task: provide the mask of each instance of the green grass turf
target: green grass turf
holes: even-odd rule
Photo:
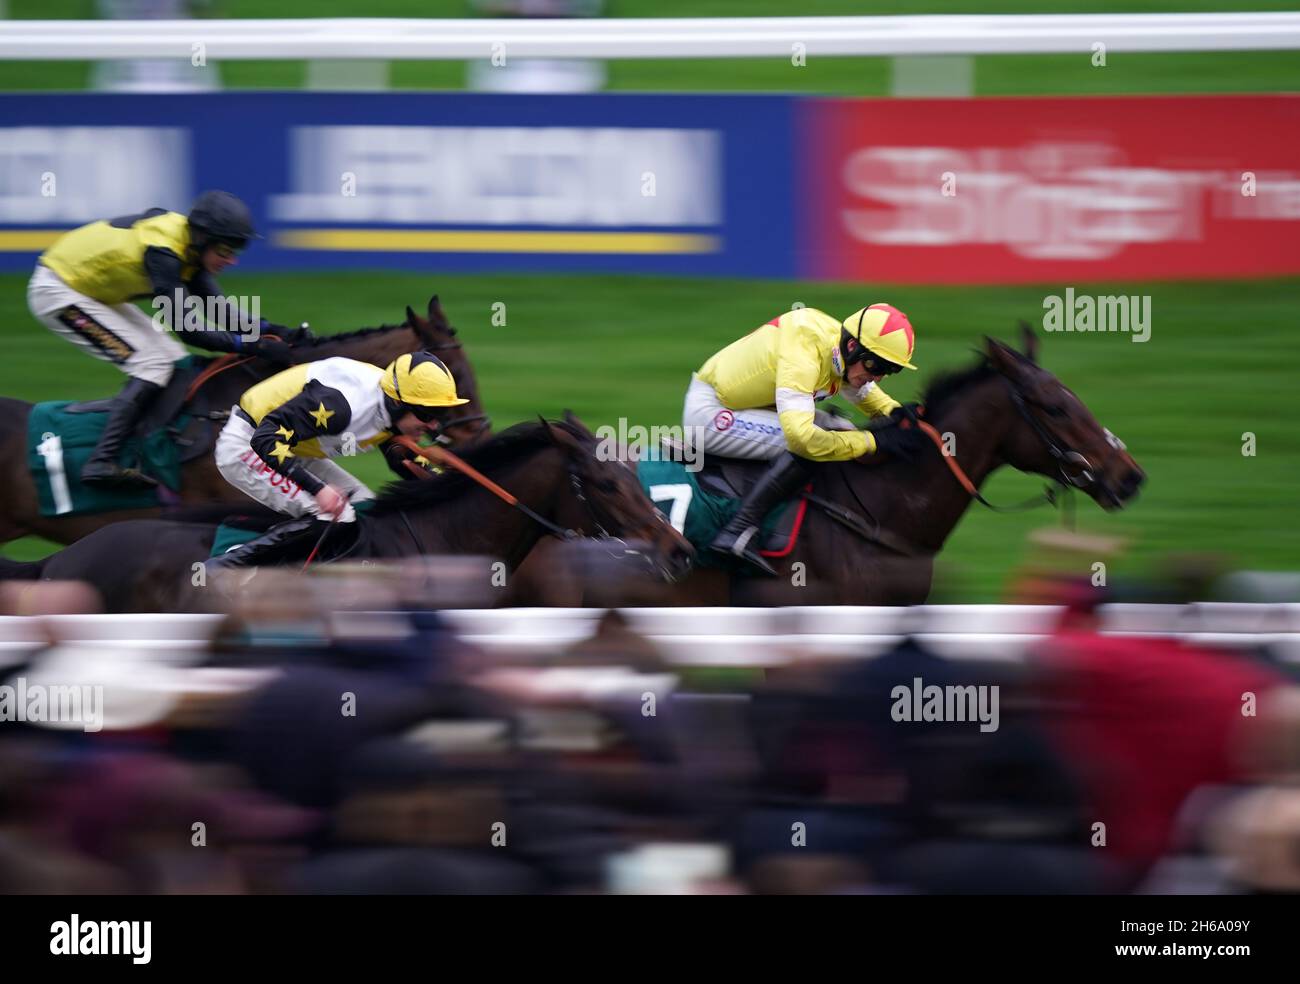
[[[1110,54],[1104,67],[1093,67],[1090,48],[1077,55],[982,56],[975,59],[976,95],[1088,94],[1194,92],[1294,91],[1300,78],[1300,52],[1210,52]],[[618,91],[756,91],[817,93],[879,97],[890,94],[891,63],[885,58],[818,58],[814,49],[803,67],[794,67],[788,59],[740,59],[639,60],[609,62],[608,88]],[[744,0],[614,0],[606,5],[610,17],[758,16],[971,13],[969,0],[889,0],[864,3],[849,0]],[[465,0],[228,0],[210,6],[213,17],[466,17],[474,14]],[[1151,12],[1192,12],[1239,9],[1227,0],[1078,0],[1058,4],[1042,0],[990,0],[980,5],[980,13]],[[0,62],[0,90],[76,90],[87,86],[92,66],[87,62]],[[223,84],[230,88],[293,89],[303,86],[307,67],[300,61],[234,62],[221,64]],[[399,89],[460,89],[467,77],[464,62],[390,62],[389,85]],[[9,0],[11,18],[94,18],[94,0]],[[1248,8],[1259,11],[1295,9],[1294,0],[1251,0]]]
[[[420,309],[435,290],[462,334],[479,377],[483,400],[498,426],[571,408],[590,424],[677,424],[688,375],[713,351],[797,302],[844,314],[868,300],[887,300],[908,311],[918,329],[918,357],[924,370],[887,386],[897,399],[914,398],[931,371],[964,363],[985,332],[1014,340],[1016,319],[1041,319],[1043,287],[935,288],[619,276],[425,275],[359,271],[313,275],[227,275],[224,285],[230,294],[261,294],[263,312],[274,320],[307,319],[321,333],[400,319],[406,303]],[[1239,565],[1265,569],[1293,568],[1300,553],[1295,517],[1300,437],[1297,432],[1295,313],[1300,280],[1075,286],[1079,291],[1152,295],[1152,335],[1144,345],[1123,334],[1052,334],[1043,336],[1043,360],[1122,438],[1149,475],[1149,487],[1129,512],[1108,516],[1084,499],[1077,507],[1080,529],[1131,539],[1130,552],[1112,568],[1112,575],[1143,571],[1169,551],[1215,552]],[[23,276],[0,276],[0,393],[29,400],[91,397],[112,392],[122,379],[115,369],[87,357],[34,322],[25,308]],[[959,597],[995,601],[1007,576],[1024,557],[1027,532],[1058,521],[1049,511],[996,516],[976,507],[969,512],[942,557],[954,568]],[[1042,480],[1004,471],[984,490],[995,503],[1018,500],[1039,490]],[[345,462],[373,486],[389,475],[377,455]],[[44,555],[49,544],[27,539],[5,547],[6,555],[23,559]],[[1257,456],[1242,456],[1242,434],[1248,430],[1257,436]],[[493,303],[505,302],[507,325],[492,325]]]

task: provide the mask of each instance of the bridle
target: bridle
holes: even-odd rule
[[[605,551],[612,560],[623,560],[629,557],[636,557],[643,561],[653,573],[657,567],[650,553],[630,546],[623,538],[609,533],[595,504],[585,493],[584,481],[571,458],[567,465],[571,488],[576,499],[582,504],[598,535],[586,538],[605,544],[610,548]],[[579,535],[570,529],[568,539],[577,539]],[[657,512],[653,516],[663,522],[662,516]],[[650,525],[649,520],[646,525],[647,531]],[[605,519],[609,518],[607,513]]]
[[[1043,443],[1058,468],[1053,481],[1063,488],[1076,488],[1087,493],[1100,484],[1095,468],[1086,456],[1074,449],[1062,446],[1064,442],[1029,409],[1039,406],[1026,398],[1004,375],[1002,379],[1007,388],[1013,405]],[[1059,497],[1055,488],[1049,485],[1038,496],[1010,506],[998,506],[988,501],[961,467],[956,457],[945,452],[943,438],[932,425],[918,418],[913,418],[919,429],[931,439],[956,479],[973,499],[991,510],[999,512],[1017,512],[1045,504],[1055,505]],[[1107,438],[1113,445],[1122,450],[1124,444],[1107,430]]]
[[[1098,479],[1093,465],[1087,457],[1074,449],[1064,450],[1056,435],[1030,410],[1030,406],[1042,408],[1027,398],[1007,380],[1007,385],[1013,402],[1019,412],[1043,442],[1057,466],[1058,474],[1057,481],[1061,484],[1087,491],[1098,485]],[[1071,472],[1071,466],[1077,467],[1077,472]]]

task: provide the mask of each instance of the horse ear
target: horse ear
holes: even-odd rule
[[[550,441],[558,445],[560,443],[556,429],[552,425],[550,421],[543,416],[539,414],[538,419]]]
[[[563,419],[566,424],[578,430],[583,434],[594,438],[595,436],[580,418],[575,415],[570,409],[563,410]]]
[[[438,324],[442,324],[446,321],[445,316],[441,307],[438,294],[433,294],[430,298],[427,307],[427,312],[429,320]]]
[[[409,305],[406,307],[407,324],[412,328],[422,345],[429,346],[435,343],[436,339],[428,321],[419,317]]]
[[[1023,356],[1031,363],[1037,365],[1039,341],[1037,336],[1029,322],[1020,319],[1019,324],[1021,331]]]
[[[998,340],[985,335],[985,354],[993,367],[1005,375],[1015,375],[1019,369],[1019,360],[1016,353]]]

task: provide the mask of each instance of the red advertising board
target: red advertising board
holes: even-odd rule
[[[823,279],[912,283],[1016,283],[1300,274],[1300,96],[1257,96],[1052,98],[937,100],[815,100],[803,110],[799,140],[804,152],[797,181],[798,268],[801,275]]]

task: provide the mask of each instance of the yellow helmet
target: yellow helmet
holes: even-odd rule
[[[447,407],[465,404],[468,400],[457,397],[454,378],[444,363],[426,350],[413,353],[401,355],[386,368],[380,383],[382,390],[397,403],[415,407]]]
[[[846,370],[851,363],[865,359],[869,352],[894,365],[913,370],[918,368],[911,363],[915,342],[914,330],[906,315],[889,304],[877,303],[854,312],[842,323],[841,352]],[[846,350],[849,338],[859,343],[858,351],[851,354]]]

